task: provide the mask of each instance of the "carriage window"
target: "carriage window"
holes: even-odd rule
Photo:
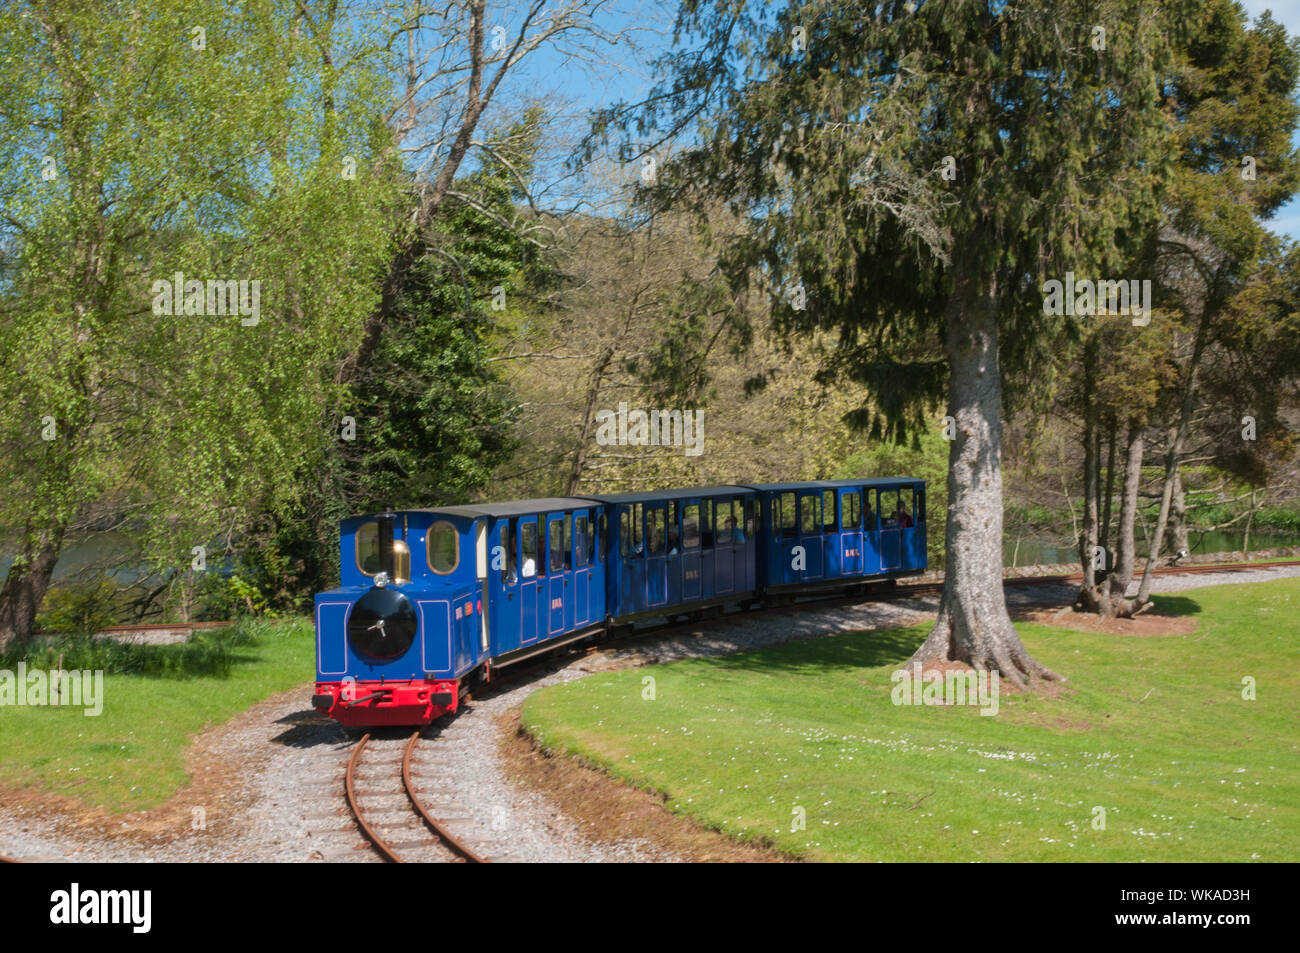
[[[899,509],[897,515],[900,527],[907,528],[914,526],[914,519],[912,511],[912,491],[909,487],[898,491],[899,501],[898,505]]]
[[[503,526],[502,539],[502,544],[506,557],[502,575],[508,581],[513,581],[517,579],[517,557],[515,548],[518,531],[518,519],[511,519]]]
[[[445,521],[438,521],[433,524],[428,536],[427,552],[428,564],[435,573],[445,575],[454,571],[458,564],[459,535],[454,525]]]
[[[668,505],[667,528],[667,547],[670,555],[678,554],[680,548],[680,542],[678,524],[678,501],[670,501]]]
[[[599,517],[599,524],[598,534],[602,557],[608,557],[608,537],[607,520],[604,511],[602,510]]]
[[[656,507],[648,511],[646,529],[646,544],[647,552],[651,554],[663,554],[665,550],[665,510],[661,507]]]
[[[873,500],[876,490],[868,488],[863,490],[864,512],[864,529],[869,532],[878,530],[878,516],[876,512],[873,508]]]
[[[805,534],[821,533],[820,498],[814,495],[805,495],[800,499],[801,531]]]
[[[712,515],[713,507],[713,503],[709,501],[704,501],[701,506],[701,545],[705,548],[710,548],[714,545]]]
[[[925,509],[925,492],[923,488],[916,489],[916,519],[918,523],[925,522],[926,518]]]
[[[591,548],[589,536],[589,521],[587,515],[577,515],[575,519],[574,547],[575,551],[575,565],[579,567],[587,565]]]
[[[834,533],[837,527],[836,516],[836,492],[833,490],[825,490],[823,493],[823,533]]]
[[[750,498],[745,503],[745,510],[746,514],[745,523],[745,530],[748,538],[754,539],[757,530],[758,516],[758,501],[754,498]]]
[[[746,538],[746,533],[742,500],[738,498],[732,499],[731,510],[731,515],[733,530],[733,541],[737,543],[743,543]]]
[[[700,543],[700,529],[699,520],[700,504],[691,504],[683,507],[683,534],[684,548],[689,549],[699,548]]]
[[[633,536],[633,555],[642,555],[644,548],[644,540],[643,536],[644,530],[644,516],[643,505],[639,503],[633,506],[632,514]]]
[[[537,575],[538,543],[538,528],[536,522],[531,520],[523,525],[521,537],[522,558],[521,571],[521,577],[528,578]]]
[[[367,576],[372,576],[380,570],[378,539],[378,526],[376,522],[366,522],[355,533],[355,553],[358,569]]]
[[[631,551],[632,542],[631,519],[629,508],[623,507],[620,512],[620,555],[623,557],[628,557]]]
[[[897,492],[893,490],[882,490],[879,495],[879,516],[882,529],[894,529],[898,528],[897,514],[898,498]]]
[[[781,493],[780,514],[780,526],[784,536],[796,536],[797,515],[795,497],[794,492]]]
[[[859,491],[854,491],[844,497],[842,504],[842,510],[843,528],[847,530],[860,528],[861,522],[861,497]]]
[[[716,545],[729,545],[732,541],[732,530],[729,501],[715,501],[716,511]]]
[[[563,539],[564,547],[563,551],[564,569],[570,569],[573,567],[573,555],[572,551],[573,539],[573,518],[572,514],[566,514],[564,518],[564,535]]]
[[[565,566],[566,549],[564,535],[564,522],[558,518],[549,522],[549,538],[550,566],[552,571],[562,571]]]

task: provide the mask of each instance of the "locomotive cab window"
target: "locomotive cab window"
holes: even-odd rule
[[[452,573],[457,567],[459,560],[459,533],[452,523],[445,521],[436,521],[428,533],[427,559],[430,569],[437,574],[444,575]]]
[[[378,536],[378,524],[374,521],[365,523],[356,531],[355,538],[356,561],[358,568],[364,575],[373,576],[379,571],[380,567]]]

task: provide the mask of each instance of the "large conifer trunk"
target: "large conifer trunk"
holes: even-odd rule
[[[1002,578],[1001,392],[998,361],[998,325],[992,296],[976,292],[974,282],[968,279],[958,285],[945,317],[945,348],[950,365],[949,414],[954,418],[956,434],[950,449],[945,579],[938,621],[909,664],[924,667],[951,661],[964,662],[979,670],[995,670],[1017,688],[1034,678],[1060,678],[1030,657],[1014,629],[1006,607]]]

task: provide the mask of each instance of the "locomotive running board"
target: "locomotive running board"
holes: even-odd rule
[[[496,670],[579,640],[604,633],[605,629],[603,624],[579,631],[563,637],[553,639],[513,652],[492,660],[492,670]]]

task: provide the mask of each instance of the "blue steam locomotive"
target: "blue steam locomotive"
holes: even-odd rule
[[[550,649],[653,618],[697,618],[721,613],[728,604],[787,603],[804,594],[865,590],[870,583],[920,573],[926,568],[925,483],[919,479],[893,478],[710,487],[409,510],[348,518],[341,523],[341,587],[315,596],[317,672],[313,707],[347,725],[422,725],[456,709],[469,686],[501,667]]]

